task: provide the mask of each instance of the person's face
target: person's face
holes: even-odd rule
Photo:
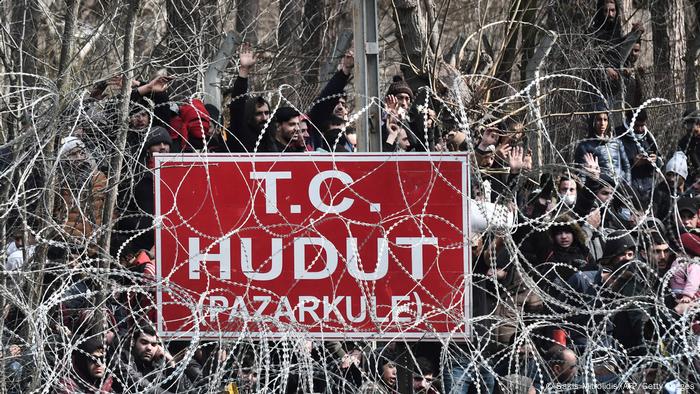
[[[496,145],[499,136],[497,132],[492,129],[486,129],[483,134],[481,144],[484,146]]]
[[[572,381],[576,374],[578,369],[577,364],[577,360],[575,354],[571,351],[568,350],[564,352],[564,359],[561,364],[558,364],[553,367],[553,371],[556,377],[555,381],[562,383],[568,382]]]
[[[348,142],[349,143],[354,147],[352,148],[356,148],[357,144],[357,134],[355,133],[350,133],[345,135]]]
[[[261,128],[269,121],[270,117],[270,112],[269,108],[267,104],[263,104],[256,107],[254,118],[255,122],[258,127]]]
[[[154,355],[159,344],[157,337],[142,333],[135,342],[133,346],[133,351],[134,355],[138,360],[147,362],[152,361]]]
[[[170,151],[170,145],[164,142],[160,142],[149,147],[148,150],[151,155],[154,153],[169,153]]]
[[[644,133],[646,125],[646,121],[644,121],[636,120],[633,127],[633,131],[638,134],[640,134]]]
[[[149,115],[147,111],[143,111],[136,114],[130,116],[129,123],[132,129],[140,130],[148,127],[150,119]]]
[[[632,48],[631,52],[629,56],[629,60],[632,65],[636,63],[639,58],[641,50],[641,44],[639,43],[635,43]]]
[[[684,189],[684,184],[685,180],[679,175],[675,173],[671,172],[667,172],[665,175],[665,178],[668,184],[671,188],[679,191],[683,191]]]
[[[400,93],[395,96],[398,102],[398,106],[403,109],[407,111],[409,108],[411,104],[411,98],[408,94],[404,93]]]
[[[685,210],[679,213],[683,226],[687,229],[693,229],[698,227],[698,216],[697,212],[693,212]]]
[[[303,121],[299,123],[299,135],[303,138],[298,138],[296,142],[297,142],[299,146],[305,146],[307,141],[310,139],[310,135],[308,129],[308,123],[305,121]]]
[[[257,374],[254,370],[250,369],[244,369],[240,374],[240,388],[243,390],[249,390],[247,392],[254,389],[257,384]]]
[[[558,191],[560,195],[571,195],[576,196],[577,192],[577,186],[575,181],[571,180],[564,180],[559,183],[559,186]]]
[[[628,250],[619,255],[612,258],[610,261],[611,266],[615,267],[619,267],[623,265],[628,262],[633,260],[635,256],[635,252],[632,250]]]
[[[608,127],[608,115],[604,113],[601,113],[597,114],[594,120],[594,127],[597,135],[600,136],[604,134]]]
[[[98,349],[90,354],[88,370],[90,376],[96,379],[100,379],[103,378],[105,372],[104,353],[103,349]]]
[[[616,8],[614,1],[608,1],[603,8],[607,21],[612,21],[615,19],[617,11]]]
[[[414,375],[413,380],[413,389],[415,393],[427,392],[427,390],[431,387],[434,378],[432,373],[427,373],[422,376],[418,375]]]
[[[396,385],[397,377],[397,369],[395,365],[391,363],[388,363],[383,366],[382,380],[389,386],[392,387]]]
[[[398,135],[397,140],[397,145],[401,150],[406,151],[410,148],[410,141],[408,137],[407,133],[405,129],[401,128]]]
[[[497,268],[491,267],[487,272],[487,276],[494,278],[499,281],[505,279],[508,273],[508,271],[504,268]]]
[[[670,249],[668,244],[658,244],[652,246],[651,254],[649,259],[649,263],[653,266],[656,266],[658,270],[665,270],[669,267]]]
[[[346,119],[348,112],[346,100],[344,98],[340,98],[336,104],[333,110],[333,114],[341,118]]]
[[[68,154],[64,157],[72,162],[81,162],[85,160],[86,160],[87,156],[83,148],[77,147],[68,152]]]
[[[284,143],[296,142],[299,138],[300,134],[299,117],[292,117],[287,121],[279,123],[278,128],[278,134]]]
[[[563,231],[557,231],[554,236],[554,240],[559,246],[563,248],[567,248],[571,246],[573,242],[573,235],[570,231],[566,230],[561,230]]]
[[[488,153],[490,154],[486,154],[479,157],[478,164],[480,168],[488,168],[492,166],[495,161],[495,155],[492,153]]]
[[[612,199],[613,191],[614,190],[610,187],[604,187],[602,188],[596,192],[596,198],[599,200],[603,203],[605,203]]]

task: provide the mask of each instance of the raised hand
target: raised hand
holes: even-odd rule
[[[249,43],[242,43],[239,49],[239,76],[246,78],[248,77],[250,70],[256,63],[256,58],[251,46]]]
[[[339,66],[339,69],[343,71],[344,74],[349,76],[352,72],[354,67],[354,54],[353,50],[348,50],[344,55]]]
[[[147,85],[152,93],[161,93],[167,90],[170,80],[171,82],[174,78],[170,76],[158,76],[149,82]]]
[[[503,159],[509,158],[508,157],[511,152],[513,148],[507,143],[498,146],[496,152],[497,156]],[[522,149],[521,147],[521,151],[522,153]]]
[[[598,159],[595,155],[589,152],[584,155],[584,160],[585,162],[584,167],[594,178],[598,178],[601,172]]]
[[[511,173],[516,173],[525,168],[524,153],[524,149],[517,146],[509,150],[509,157],[508,155],[510,170]]]
[[[398,115],[398,99],[393,95],[387,95],[385,101],[387,112],[394,116]]]

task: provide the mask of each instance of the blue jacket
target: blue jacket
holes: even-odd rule
[[[631,175],[630,164],[623,145],[618,139],[611,139],[589,138],[580,141],[576,147],[574,160],[578,164],[585,164],[584,157],[586,153],[591,153],[598,158],[598,162],[602,173],[625,180],[627,183],[631,183]]]

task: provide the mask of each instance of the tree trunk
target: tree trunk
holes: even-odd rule
[[[34,75],[38,72],[37,60],[38,40],[37,29],[40,19],[39,5],[37,0],[18,0],[12,4],[10,31],[13,41],[17,48],[9,52],[12,54],[13,70],[7,71],[16,72],[20,72],[25,74],[19,76],[19,80],[23,86],[33,86],[35,82]]]
[[[80,0],[67,0],[58,71],[58,80],[57,84],[58,104],[51,119],[41,133],[46,139],[43,154],[45,159],[43,168],[45,191],[44,210],[39,206],[38,217],[46,219],[46,223],[52,223],[55,200],[58,183],[52,165],[55,149],[60,140],[60,135],[54,135],[55,126],[63,109],[67,107],[68,97],[68,82],[71,76],[70,67],[73,55],[73,47],[76,35],[75,30]],[[29,313],[37,309],[43,294],[44,269],[46,262],[49,244],[45,242],[39,244],[33,257],[36,264],[33,268],[35,275],[28,281],[29,307]],[[38,367],[32,375],[31,386],[31,391],[36,391],[41,383],[41,371]],[[41,349],[43,345],[39,337],[30,339],[37,348]],[[24,338],[29,338],[29,332],[40,334],[38,330],[31,330],[24,334]],[[28,319],[26,325],[28,330],[31,319]]]
[[[686,109],[690,111],[698,109],[698,100],[700,100],[700,93],[698,90],[698,57],[700,57],[700,0],[693,0],[692,4],[695,12],[694,25],[689,27],[687,30],[693,32],[688,39],[687,50],[685,60],[686,71],[685,80],[685,97],[687,102]],[[691,18],[685,19],[690,23]]]
[[[297,54],[304,51],[301,50],[301,44],[299,34],[302,17],[302,8],[299,0],[281,0],[279,3],[279,21],[277,33],[277,51],[283,55],[283,68],[279,70],[289,75],[299,75],[299,59],[295,56],[287,56],[290,54]]]
[[[304,0],[303,15],[302,36],[304,52],[304,57],[302,61],[301,70],[303,84],[313,86],[318,84],[319,78],[319,57],[322,53],[322,39],[323,3],[317,0]]]
[[[663,95],[674,101],[684,101],[684,95],[683,86],[675,81],[683,80],[683,60],[686,55],[685,49],[686,45],[684,27],[685,18],[682,0],[656,0],[652,5],[652,34],[654,49],[654,63],[657,67],[656,71],[657,95]],[[672,87],[668,92],[668,85]]]
[[[241,38],[242,42],[249,42],[255,44],[257,44],[258,39],[256,30],[257,24],[257,18],[259,14],[259,0],[238,0],[237,9],[235,30]]]
[[[419,0],[395,0],[393,4],[395,12],[392,13],[397,29],[397,37],[402,57],[402,64],[401,69],[407,82],[414,91],[427,84],[427,76],[431,74],[429,68],[434,55],[428,41],[428,37],[425,17],[421,10]]]
[[[167,0],[166,5],[168,17],[168,37],[166,57],[171,61],[168,65],[172,75],[178,76],[171,84],[171,91],[173,95],[192,96],[197,90],[197,72],[192,68],[201,63],[204,39],[198,35],[203,32],[202,13],[202,3],[191,0]]]

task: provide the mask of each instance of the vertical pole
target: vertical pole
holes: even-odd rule
[[[367,108],[372,102],[372,98],[379,98],[379,53],[377,19],[377,5],[376,0],[354,0],[353,15],[354,41],[355,54],[354,81],[356,95],[355,106],[356,111]],[[378,105],[374,105],[359,117],[356,125],[358,138],[358,150],[364,152],[376,152],[381,151],[380,110]]]

